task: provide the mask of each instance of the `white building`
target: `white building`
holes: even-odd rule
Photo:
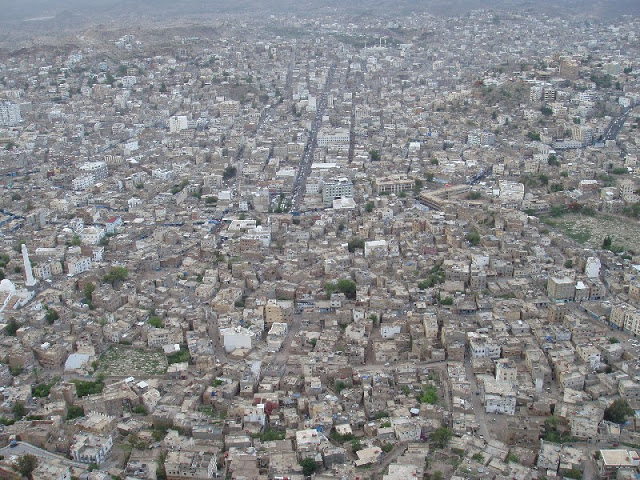
[[[100,227],[93,226],[84,228],[80,234],[79,234],[81,241],[84,245],[95,245],[99,244],[101,240],[105,237],[106,233],[105,229]]]
[[[106,437],[90,434],[83,434],[74,436],[74,441],[70,448],[70,454],[75,461],[86,464],[94,463],[98,465],[102,464],[113,446],[113,440],[110,435]]]
[[[388,249],[386,240],[375,240],[371,241],[366,241],[364,247],[364,253],[365,257],[369,257],[375,255],[386,255]]]
[[[108,174],[108,167],[106,162],[102,161],[98,161],[96,162],[86,162],[79,166],[79,170],[84,174],[92,174],[96,182],[102,179],[107,178]]]
[[[515,415],[516,400],[516,396],[507,396],[488,394],[490,395],[485,395],[485,411],[488,413],[500,413],[510,415]]]
[[[345,129],[337,129],[333,131],[324,130],[318,133],[317,140],[317,145],[321,147],[327,146],[331,146],[348,145],[350,141],[350,134],[349,130]]]
[[[228,354],[238,349],[245,349],[249,350],[253,348],[253,343],[255,336],[254,332],[246,328],[237,326],[223,329],[220,332],[225,350]]]
[[[347,197],[348,198],[353,198],[354,194],[354,185],[347,177],[343,177],[332,181],[325,182],[322,187],[323,203],[325,208],[329,208],[333,206],[333,200],[337,198]]]
[[[185,116],[172,116],[169,120],[169,129],[170,133],[175,133],[179,132],[188,128],[188,118]]]
[[[85,190],[92,187],[96,182],[95,177],[91,174],[85,174],[80,176],[73,179],[72,182],[72,188],[75,190]]]
[[[87,257],[71,257],[66,260],[67,273],[70,276],[76,275],[82,273],[91,269],[92,263],[91,258]]]
[[[601,260],[597,257],[588,257],[585,266],[585,274],[591,279],[595,278],[599,278],[600,271],[601,267]]]
[[[2,102],[0,105],[0,125],[7,126],[17,126],[22,120],[20,110],[20,106],[16,104],[9,102]]]

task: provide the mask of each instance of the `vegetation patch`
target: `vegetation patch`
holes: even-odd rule
[[[96,370],[101,373],[107,376],[119,376],[130,375],[134,376],[155,375],[160,375],[166,372],[167,363],[162,352],[156,351],[152,351],[136,348],[128,348],[124,346],[111,346],[99,359]]]

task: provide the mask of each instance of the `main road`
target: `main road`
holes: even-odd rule
[[[623,111],[619,116],[613,119],[608,127],[603,134],[602,141],[615,140],[617,136],[622,128],[627,118],[629,113],[634,107],[626,107]]]
[[[328,91],[330,91],[336,66],[334,62],[329,69],[323,91],[318,104],[316,112],[304,150],[293,185],[291,196],[291,211],[298,211],[302,202],[304,196],[307,179],[310,173],[315,148],[317,144],[317,133],[322,124],[322,120],[327,104]]]

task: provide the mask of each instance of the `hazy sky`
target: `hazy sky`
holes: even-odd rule
[[[68,12],[81,17],[99,20],[100,16],[116,18],[120,15],[147,13],[159,19],[164,13],[172,17],[202,13],[263,13],[267,10],[277,14],[292,13],[300,15],[313,14],[328,6],[342,9],[347,13],[367,12],[371,14],[406,13],[410,10],[426,10],[436,14],[454,14],[477,8],[520,10],[530,9],[555,15],[580,16],[595,18],[625,14],[640,15],[640,0],[378,0],[0,0],[0,22],[30,19],[59,14],[68,19]]]

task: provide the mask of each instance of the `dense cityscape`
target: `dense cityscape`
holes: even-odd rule
[[[0,47],[0,478],[44,480],[177,479],[283,480],[636,479],[640,471],[640,163],[640,19],[632,14],[613,19],[567,19],[537,11],[475,10],[459,15],[357,15],[328,10],[321,15],[241,15],[125,27],[109,23]]]

